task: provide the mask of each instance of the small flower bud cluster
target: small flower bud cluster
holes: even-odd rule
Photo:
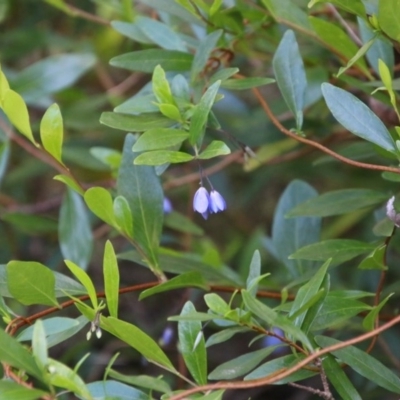
[[[210,193],[202,186],[195,193],[193,201],[193,205],[194,211],[198,212],[202,215],[204,219],[208,218],[209,213],[217,213],[223,211],[227,208],[226,203],[224,199],[218,191],[212,189]]]

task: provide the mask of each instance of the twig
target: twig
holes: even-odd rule
[[[288,385],[293,387],[307,391],[311,393],[319,396],[327,400],[334,400],[333,396],[330,394],[325,392],[318,389],[315,389],[311,387],[306,386],[292,382],[289,382]]]
[[[341,161],[346,164],[361,168],[379,171],[385,171],[400,174],[400,168],[379,165],[360,162],[350,159],[339,154],[328,148],[322,144],[298,135],[285,128],[275,116],[272,112],[268,104],[261,94],[257,88],[252,88],[253,92],[259,101],[262,107],[267,115],[270,119],[273,124],[284,134],[302,143],[312,146]]]

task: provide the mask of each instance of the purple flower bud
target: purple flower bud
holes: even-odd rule
[[[224,199],[221,195],[220,193],[215,190],[211,190],[210,195],[210,200],[209,204],[210,212],[215,213],[225,210],[227,208],[226,203]]]
[[[171,202],[168,198],[164,197],[163,204],[163,210],[165,214],[171,213],[173,210],[173,208]]]
[[[164,330],[161,337],[159,341],[159,344],[163,347],[170,345],[172,341],[174,336],[174,332],[171,326],[167,326]]]
[[[200,187],[196,192],[194,196],[193,203],[193,205],[194,211],[198,212],[203,215],[204,218],[206,219],[208,215],[207,211],[208,211],[209,206],[210,202],[210,197],[207,191],[204,187]]]

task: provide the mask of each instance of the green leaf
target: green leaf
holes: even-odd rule
[[[139,28],[138,24],[133,23],[129,22],[117,21],[112,21],[111,24],[112,28],[123,35],[131,39],[136,42],[147,44],[153,44],[153,41]],[[141,18],[140,16],[135,18]]]
[[[387,266],[385,264],[385,256],[387,248],[387,244],[384,244],[377,247],[359,264],[358,268],[361,269],[366,269],[383,270],[387,270]]]
[[[48,362],[48,358],[47,345],[46,336],[42,321],[40,319],[35,322],[33,330],[32,341],[32,352],[36,362],[39,367],[43,370],[46,368]]]
[[[29,374],[39,379],[39,380],[43,380],[42,374],[37,365],[31,353],[14,338],[10,336],[5,332],[1,328],[0,333],[0,358],[2,362],[25,371]],[[8,397],[7,400],[11,400]],[[2,384],[1,380],[0,384]]]
[[[378,61],[379,59],[383,60],[388,67],[390,71],[393,71],[394,65],[394,55],[393,48],[389,40],[388,40],[381,35],[376,37],[370,49],[366,52],[366,57],[369,63],[377,74],[379,74]],[[364,43],[366,43],[373,38],[376,34],[369,24],[362,19],[358,17],[358,21],[360,36]]]
[[[256,369],[252,372],[244,377],[244,381],[249,380],[261,378],[274,374],[283,369],[289,368],[295,365],[304,358],[301,356],[291,355],[287,355],[267,362],[263,364]],[[304,369],[302,369],[277,382],[274,382],[274,384],[284,384],[290,382],[294,382],[305,379],[316,374],[316,372]]]
[[[323,83],[321,87],[323,95],[329,109],[337,121],[347,129],[354,134],[377,145],[390,152],[396,152],[396,146],[389,132],[383,123],[366,105],[353,95],[346,91],[336,87],[328,83]]]
[[[151,399],[150,395],[143,392],[137,389],[119,382],[111,380],[103,380],[101,381],[93,382],[86,384],[87,388],[94,399],[115,400],[147,400]],[[79,397],[83,400],[87,398]]]
[[[273,58],[273,70],[281,93],[288,107],[295,117],[296,121],[297,129],[301,129],[303,121],[303,115],[304,101],[307,85],[307,81],[304,66],[294,32],[287,29],[277,49]]]
[[[22,97],[16,92],[10,89],[11,90],[6,91],[4,95],[2,107],[5,113],[12,124],[26,137],[33,143],[36,145],[37,144],[33,136],[30,124],[29,116],[27,108],[25,103]]]
[[[40,235],[57,232],[57,221],[53,219],[44,216],[36,215],[31,215],[19,212],[10,212],[2,215],[0,219],[14,226],[18,231],[23,232],[29,235]]]
[[[275,20],[280,23],[288,26],[298,30],[308,35],[314,36],[315,34],[311,25],[308,20],[307,15],[297,4],[290,0],[286,0],[285,3],[280,0],[262,0],[262,2],[272,15]]]
[[[184,122],[177,106],[173,104],[169,104],[162,103],[158,104],[157,104],[159,109],[162,114],[171,120],[180,122]]]
[[[109,225],[114,226],[116,225],[116,222],[114,214],[112,197],[109,191],[104,188],[100,187],[92,187],[87,190],[84,195],[84,199],[89,209],[98,217]]]
[[[317,261],[324,261],[330,258],[332,259],[332,264],[339,264],[372,250],[376,247],[376,245],[351,239],[330,239],[327,240],[308,245],[297,250],[297,251],[288,257],[291,259],[303,259]]]
[[[391,298],[393,294],[394,293],[390,294],[384,299],[376,306],[373,307],[371,311],[367,314],[363,321],[363,328],[367,330],[372,331],[375,327],[375,323],[378,317],[380,312],[390,298],[390,296]]]
[[[165,117],[160,113],[147,113],[140,115],[132,115],[120,114],[113,112],[102,112],[99,122],[110,127],[116,129],[133,132],[142,132],[150,129],[163,128],[171,126],[175,123],[169,119]]]
[[[345,31],[336,25],[322,19],[313,17],[309,17],[311,24],[322,42],[331,50],[346,62],[352,58],[357,53],[358,49],[357,45],[352,41]],[[367,67],[364,59],[359,59],[355,64],[369,75]]]
[[[231,153],[230,148],[223,142],[218,140],[214,140],[199,154],[198,158],[201,159],[208,159],[223,155],[226,155]]]
[[[35,63],[26,68],[10,80],[11,84],[15,91],[21,93],[27,103],[33,105],[40,101],[43,96],[57,92],[74,84],[79,78],[96,64],[96,57],[90,53],[70,53],[68,54],[59,54],[50,56]]]
[[[84,195],[84,191],[74,179],[69,176],[65,175],[55,175],[53,179],[61,182],[65,184],[65,185],[79,194],[83,196]]]
[[[223,86],[224,82],[225,81],[232,76],[238,73],[240,69],[236,68],[222,68],[213,74],[209,80],[210,85],[214,83],[218,80],[221,80],[221,87]],[[271,79],[269,78],[260,78],[263,79]]]
[[[198,335],[202,333],[202,326],[200,321],[185,321],[181,320],[178,324],[178,331],[181,353],[185,361],[186,366],[195,380],[200,385],[205,385],[207,382],[207,356],[204,338],[203,335],[197,344]],[[194,306],[190,301],[187,301],[182,309],[180,316],[184,317],[186,314],[197,311]]]
[[[142,300],[150,296],[167,291],[188,287],[196,287],[208,291],[209,289],[207,282],[200,273],[196,271],[187,272],[175,277],[170,279],[166,282],[164,282],[152,288],[146,290],[141,293],[138,300]]]
[[[400,378],[378,360],[361,350],[353,346],[347,346],[347,347],[332,352],[333,355],[337,357],[343,362],[348,365],[358,373],[378,385],[392,392],[399,394],[400,392]],[[318,344],[323,347],[327,347],[341,343],[343,343],[333,338],[322,336],[318,336],[314,338]]]
[[[49,394],[41,390],[36,389],[32,388],[27,388],[20,385],[12,381],[8,381],[2,380],[0,383],[0,400],[36,400],[44,397]]]
[[[155,378],[147,375],[127,376],[120,373],[114,370],[110,370],[109,376],[120,381],[127,383],[131,385],[141,387],[152,390],[162,393],[171,393],[171,389],[168,383],[160,378]]]
[[[215,98],[218,92],[221,81],[219,80],[207,88],[201,99],[199,103],[194,107],[193,115],[191,120],[189,133],[190,143],[193,145],[197,143],[200,145],[204,134],[204,129],[206,125],[208,118],[209,114],[214,103]]]
[[[206,342],[206,347],[209,347],[216,344],[222,343],[228,340],[236,334],[239,333],[249,332],[249,329],[245,327],[232,327],[230,328],[226,328],[208,337],[207,341]]]
[[[12,296],[23,304],[25,305],[40,304],[51,306],[58,306],[58,303],[55,297],[55,278],[53,272],[45,266],[37,262],[17,261],[10,261],[7,265],[7,276],[8,288]]]
[[[135,17],[135,22],[133,25],[137,26],[142,33],[153,43],[156,44],[162,48],[168,50],[187,51],[185,43],[176,32],[172,30],[170,26],[159,21],[155,19],[141,16]]]
[[[133,228],[132,213],[128,201],[123,196],[119,195],[114,200],[113,208],[116,222],[121,228],[129,237],[133,238]]]
[[[67,260],[64,261],[66,265],[74,276],[80,281],[85,288],[88,294],[92,304],[92,307],[96,310],[98,307],[98,301],[95,288],[93,283],[91,279],[87,273],[81,268],[75,264],[71,261]]]
[[[137,155],[134,161],[134,165],[152,165],[150,166],[162,165],[166,163],[178,163],[187,162],[193,160],[195,157],[187,153],[177,151],[161,150],[154,150],[156,151],[147,152]]]
[[[289,218],[301,216],[318,216],[323,217],[348,213],[364,208],[380,204],[388,199],[387,194],[375,190],[365,189],[346,189],[342,190],[332,191],[313,198],[292,208],[285,216]]]
[[[329,275],[327,278],[327,271],[331,261],[329,258],[320,268],[308,282],[302,286],[300,288],[297,293],[290,312],[289,317],[293,315],[315,296],[319,293],[321,289],[325,289],[324,286],[330,286],[325,284],[328,279],[329,282]],[[301,328],[303,332],[307,334],[314,319],[320,310],[327,295],[328,290],[326,290],[322,298],[302,313],[295,318],[294,323],[297,327]],[[325,288],[329,290],[329,287]]]
[[[343,400],[362,400],[359,394],[347,376],[344,372],[342,366],[338,362],[332,355],[328,354],[322,358],[322,365],[327,376],[329,380],[332,384]]]
[[[400,43],[400,4],[398,0],[383,0],[379,1],[378,22],[381,29],[391,38]]]
[[[149,361],[164,367],[172,372],[176,371],[169,359],[153,339],[145,333],[135,326],[127,322],[111,317],[101,317],[101,328],[109,332],[123,341],[127,344],[135,349],[139,352]]]
[[[218,41],[220,38],[223,32],[222,30],[216,30],[208,35],[203,39],[201,40],[200,44],[196,50],[196,54],[195,54],[191,68],[190,77],[191,81],[194,82],[199,79],[203,70],[205,67],[212,52],[217,46]]]
[[[271,78],[255,77],[249,77],[251,78],[234,79],[230,79],[222,81],[221,88],[232,90],[244,90],[252,88],[270,84],[275,82],[275,80]]]
[[[159,238],[161,234],[163,219],[163,202],[164,194],[159,179],[155,173],[154,168],[149,166],[135,165],[134,161],[137,155],[131,151],[135,140],[133,135],[128,134],[125,140],[123,151],[123,157],[117,181],[117,188],[118,194],[124,196],[128,202],[132,215],[132,219],[134,223],[134,238],[146,253],[151,269],[159,269],[158,256]]]
[[[323,329],[339,327],[352,317],[358,315],[359,313],[370,309],[370,307],[364,303],[350,298],[344,298],[328,295],[325,300],[321,309],[312,324],[311,329],[313,331],[318,331]]]
[[[119,284],[119,272],[118,265],[115,253],[111,242],[107,240],[104,252],[103,265],[104,283],[107,305],[109,312],[110,316],[117,318],[118,316]]]
[[[148,49],[128,53],[115,57],[110,60],[110,65],[134,71],[138,71],[152,73],[154,69],[157,65],[161,65],[165,71],[188,71],[191,67],[193,56],[188,53],[178,51],[154,49]]]
[[[258,350],[242,355],[231,360],[227,362],[222,363],[211,372],[208,376],[209,379],[214,380],[228,380],[237,378],[244,375],[250,371],[257,366],[260,362],[271,354],[276,348],[276,346],[271,346],[269,347]]]
[[[261,271],[261,258],[259,250],[255,250],[253,254],[251,262],[249,267],[249,271],[246,282],[246,288],[250,295],[254,296],[255,298],[258,289],[257,280],[259,279]]]
[[[43,146],[56,160],[62,163],[62,159],[63,129],[63,122],[61,113],[58,105],[53,103],[46,111],[41,121],[40,126],[40,133]]]
[[[363,4],[361,0],[311,0],[308,5],[309,8],[313,7],[315,4],[328,2],[349,13],[357,15],[363,18],[365,18],[365,9]]]
[[[6,172],[10,156],[10,142],[9,140],[5,140],[2,144],[0,141],[0,185],[2,181]]]
[[[293,336],[295,339],[300,341],[310,349],[312,349],[312,345],[306,335],[289,320],[289,319],[278,314],[273,310],[255,298],[245,290],[241,290],[241,294],[244,302],[249,311],[251,311],[255,317],[259,318],[266,322],[272,327],[280,328],[285,334]]]
[[[320,233],[321,223],[320,218],[310,217],[303,217],[292,220],[285,218],[286,213],[297,205],[316,196],[317,192],[305,182],[294,180],[286,189],[282,195],[276,208],[272,229],[272,240],[266,242],[267,247],[276,258],[280,260],[294,277],[298,277],[302,275],[307,271],[314,267],[314,263],[302,261],[289,260],[288,257],[292,254],[299,248],[318,241]]]
[[[69,259],[83,268],[86,268],[91,258],[93,246],[93,237],[85,205],[80,195],[68,188],[66,192],[60,209],[59,228],[59,238],[61,251],[64,257]]]

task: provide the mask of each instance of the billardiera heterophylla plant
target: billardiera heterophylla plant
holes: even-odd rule
[[[209,213],[217,213],[226,209],[226,203],[222,195],[213,188],[211,189],[210,194],[202,185],[196,192],[194,196],[193,202],[193,206],[194,210],[202,215],[204,219],[208,218]]]

